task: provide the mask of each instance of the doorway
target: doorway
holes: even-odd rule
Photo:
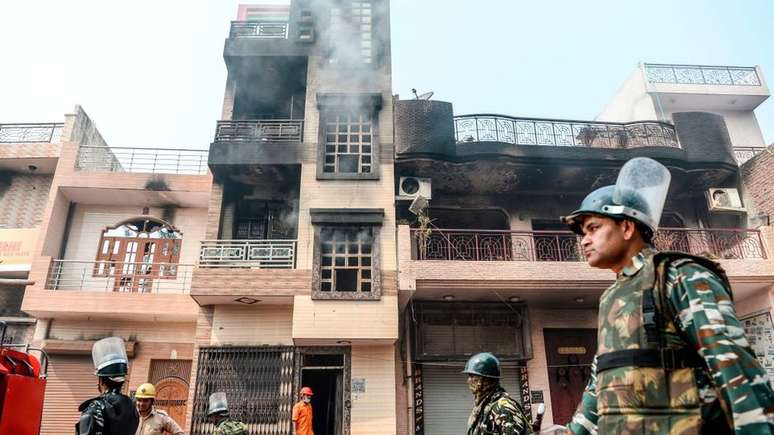
[[[313,430],[316,435],[342,435],[342,426],[344,387],[344,354],[304,354],[304,362],[301,375],[301,386],[311,387],[313,394],[311,403],[313,412]]]
[[[591,375],[591,365],[597,346],[597,329],[544,329],[544,333],[553,419],[553,421],[561,423],[570,421],[575,409],[581,398],[584,389]]]

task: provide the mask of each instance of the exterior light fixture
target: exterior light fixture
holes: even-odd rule
[[[455,298],[455,296],[450,294],[448,295],[446,295],[442,296],[442,299],[446,301],[453,301]]]
[[[351,345],[352,343],[351,341],[347,340],[340,340],[336,342],[336,343],[340,345]]]
[[[581,303],[585,302],[585,298],[581,297],[577,297],[573,300],[577,303]]]
[[[241,297],[233,301],[238,302],[244,304],[251,305],[260,302],[260,300],[248,297]]]
[[[521,297],[517,296],[512,296],[507,299],[511,302],[516,303],[520,302],[522,300]]]

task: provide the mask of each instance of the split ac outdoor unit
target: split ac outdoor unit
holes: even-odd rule
[[[411,177],[400,177],[399,182],[397,200],[413,200],[419,196],[421,196],[428,200],[431,199],[431,179],[427,178]]]
[[[710,188],[707,193],[709,208],[710,211],[715,212],[726,212],[741,213],[746,211],[741,201],[738,190],[733,188]]]

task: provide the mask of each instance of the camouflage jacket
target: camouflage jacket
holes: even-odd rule
[[[247,427],[244,423],[228,418],[219,423],[213,435],[248,435]]]
[[[525,435],[529,433],[529,423],[522,410],[520,404],[510,397],[502,387],[498,387],[474,407],[469,418],[467,435]]]
[[[661,434],[726,433],[747,434],[774,434],[774,396],[765,373],[750,348],[735,312],[727,282],[713,271],[688,257],[655,265],[655,250],[646,249],[633,258],[633,267],[625,268],[614,283],[601,297],[597,356],[594,360],[591,377],[568,428],[576,435],[610,432],[610,428],[599,428],[598,423],[612,402],[626,422],[615,431],[626,433],[627,428]],[[655,287],[664,321],[662,335],[667,347],[688,347],[696,350],[704,362],[704,367],[675,369],[666,371],[662,368],[623,367],[597,372],[597,357],[614,349],[638,347],[636,337],[643,336],[640,307],[620,289],[648,273],[660,277],[663,284]],[[661,421],[641,413],[642,403],[667,416]],[[664,385],[669,385],[671,397],[661,398]],[[643,427],[646,416],[654,426]],[[631,384],[633,389],[625,390]]]

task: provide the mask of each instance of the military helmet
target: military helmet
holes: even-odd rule
[[[156,391],[154,385],[149,383],[144,383],[138,387],[135,394],[135,398],[142,399],[155,399],[156,395]]]
[[[226,395],[224,392],[214,392],[209,397],[209,404],[207,414],[209,416],[215,414],[228,413],[228,405]]]
[[[479,353],[471,357],[467,362],[465,368],[462,373],[477,375],[479,376],[499,379],[501,376],[500,363],[497,357],[487,351],[482,353]]]
[[[100,377],[105,377],[114,382],[124,382],[128,371],[128,359],[125,348],[123,339],[119,337],[109,337],[100,340],[95,343],[92,348],[92,357],[95,369],[95,374]]]
[[[585,197],[579,209],[560,219],[576,234],[582,235],[582,217],[589,215],[598,215],[610,217],[629,218],[645,226],[651,233],[656,231],[663,209],[671,177],[667,168],[654,160],[647,158],[635,158],[630,160],[622,167],[615,185],[604,186],[593,191]]]

